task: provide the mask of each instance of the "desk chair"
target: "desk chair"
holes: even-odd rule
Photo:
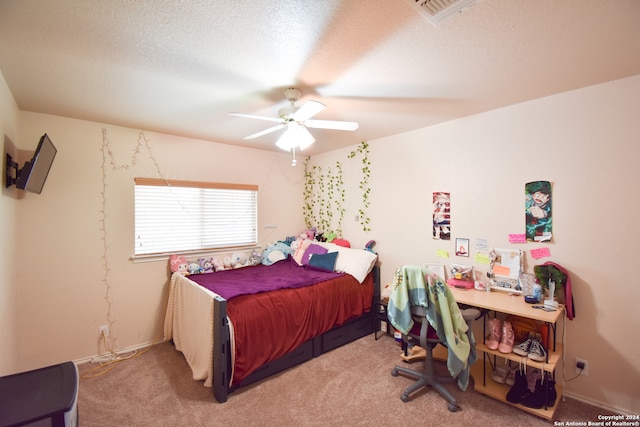
[[[443,396],[448,402],[448,408],[450,412],[455,412],[460,408],[455,397],[441,384],[445,382],[450,382],[454,380],[450,375],[444,376],[435,376],[434,369],[433,349],[439,344],[446,347],[446,343],[442,342],[438,337],[435,330],[430,325],[426,316],[426,311],[423,307],[413,306],[411,310],[413,316],[416,321],[413,328],[408,335],[403,335],[403,340],[414,343],[419,342],[421,347],[426,350],[426,356],[424,362],[424,370],[420,371],[411,369],[401,366],[395,366],[392,371],[392,376],[396,377],[401,373],[417,380],[403,391],[400,399],[404,402],[408,402],[410,394],[424,387],[430,386]],[[473,308],[461,310],[462,315],[469,327],[469,333],[471,333],[471,321],[481,316],[480,310]]]
[[[426,352],[423,371],[419,371],[396,365],[391,374],[397,377],[400,373],[418,380],[403,392],[400,399],[405,402],[409,400],[409,395],[425,386],[431,386],[449,402],[448,409],[453,412],[458,410],[459,406],[453,395],[444,388],[442,382],[456,379],[460,389],[464,391],[468,386],[470,366],[476,361],[475,342],[470,323],[472,319],[480,317],[480,311],[474,308],[461,310],[443,278],[423,267],[410,265],[405,265],[396,269],[391,293],[388,305],[388,318],[394,327],[403,332],[403,340],[417,341]],[[438,343],[448,347],[447,358],[447,366],[450,376],[438,378],[434,373],[433,349]]]

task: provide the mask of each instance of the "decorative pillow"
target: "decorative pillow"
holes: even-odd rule
[[[307,265],[309,262],[310,258],[312,255],[321,254],[325,254],[329,251],[327,249],[319,245],[314,244],[310,244],[304,253],[302,257],[301,262],[303,265]]]
[[[338,256],[338,252],[331,252],[329,253],[324,253],[312,254],[308,260],[308,264],[312,266],[326,270],[334,271],[335,266]]]
[[[334,271],[347,273],[355,277],[359,283],[362,283],[373,267],[377,259],[377,254],[361,249],[348,248],[331,243],[319,242],[320,245],[332,252],[338,252],[338,256],[334,270]]]
[[[311,245],[312,241],[308,239],[304,239],[302,240],[301,240],[298,246],[293,254],[293,258],[296,262],[298,265],[302,265],[302,260],[304,256],[305,252],[310,245]]]
[[[335,238],[330,242],[347,248],[350,248],[350,242],[344,239]]]

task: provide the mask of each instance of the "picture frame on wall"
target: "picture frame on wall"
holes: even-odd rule
[[[469,239],[465,238],[456,238],[455,241],[455,256],[469,257]]]

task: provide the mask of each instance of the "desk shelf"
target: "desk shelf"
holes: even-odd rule
[[[558,343],[556,346],[556,351],[548,352],[548,362],[540,362],[534,361],[525,356],[521,356],[514,353],[505,354],[495,350],[491,350],[484,344],[480,342],[476,344],[476,349],[479,358],[482,353],[499,357],[517,363],[522,363],[524,365],[525,361],[527,367],[535,368],[552,373],[556,370],[556,365],[559,363],[562,352],[562,345]]]
[[[386,327],[386,331],[385,331],[387,335],[393,335],[392,326],[388,318],[388,300],[379,300],[374,302],[373,307],[374,334],[375,340],[379,340],[378,332],[382,331],[381,330],[381,324],[385,323]]]
[[[548,358],[546,362],[537,362],[513,353],[505,354],[495,350],[490,350],[484,343],[482,339],[476,343],[477,361],[471,368],[471,374],[474,379],[474,390],[547,420],[552,420],[562,395],[562,387],[556,382],[557,397],[554,406],[540,409],[530,408],[520,404],[515,404],[507,401],[506,396],[512,386],[497,383],[491,379],[492,366],[486,359],[491,357],[498,358],[506,359],[513,362],[518,363],[526,359],[526,366],[539,369],[554,375],[556,368],[560,361],[562,352],[562,344],[555,341],[555,328],[552,336],[554,341],[547,351]],[[533,309],[532,305],[526,303],[520,295],[516,296],[503,292],[488,292],[450,288],[455,299],[458,303],[473,306],[490,311],[532,319],[554,327],[561,318],[561,310],[548,312],[537,309]],[[486,321],[486,312],[482,322]],[[551,334],[551,327],[548,332]]]
[[[491,379],[491,365],[485,366],[485,362],[480,357],[477,362],[471,367],[471,374],[474,379],[474,390],[478,392],[503,402],[514,407],[551,421],[561,400],[563,390],[561,385],[556,383],[556,387],[557,397],[554,406],[540,409],[530,408],[518,403],[512,403],[506,400],[506,396],[512,386],[497,383]],[[483,375],[487,375],[487,380],[483,385]]]

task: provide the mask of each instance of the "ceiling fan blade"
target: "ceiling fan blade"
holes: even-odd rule
[[[312,101],[307,101],[304,105],[293,114],[292,118],[296,121],[300,122],[304,122],[312,117],[327,107],[319,102],[311,100]]]
[[[323,120],[315,120],[311,119],[304,122],[304,125],[311,128],[342,130],[355,131],[360,125],[356,122],[341,121]]]
[[[227,113],[232,116],[233,116],[263,120],[277,122],[282,122],[282,119],[272,117],[255,115],[247,114],[232,112],[233,113]]]
[[[286,126],[287,125],[283,123],[278,125],[277,125],[264,130],[250,135],[243,138],[244,140],[252,139],[271,133],[276,131]]]
[[[299,142],[300,150],[303,150],[315,142],[315,139],[305,126],[300,126],[300,132],[299,136],[300,138]]]

